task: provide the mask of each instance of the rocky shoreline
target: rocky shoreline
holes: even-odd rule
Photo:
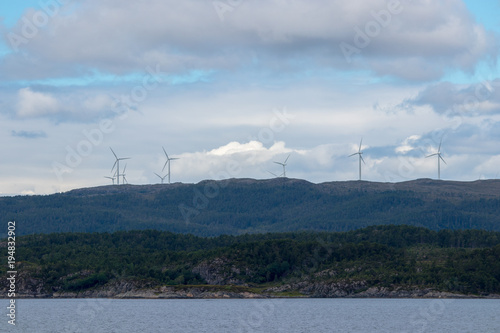
[[[255,289],[243,286],[228,285],[170,286],[151,286],[145,287],[133,281],[121,281],[79,292],[58,291],[50,292],[22,290],[16,294],[16,299],[85,298],[143,299],[240,299],[285,298],[423,298],[488,299],[500,299],[500,294],[469,295],[440,291],[429,289],[412,288],[406,289],[399,287],[392,288],[380,287],[373,287],[365,288],[361,285],[357,286],[346,286],[333,283],[327,284],[322,284],[301,283],[284,285],[256,291]],[[0,298],[7,298],[7,292],[3,289],[0,293]]]

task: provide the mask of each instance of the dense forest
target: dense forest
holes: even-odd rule
[[[373,225],[402,224],[426,227],[433,230],[450,229],[478,229],[500,231],[500,181],[494,180],[470,182],[435,181],[426,179],[402,183],[338,182],[314,184],[301,180],[280,178],[268,180],[234,179],[222,181],[204,181],[197,184],[126,185],[97,187],[43,196],[20,196],[0,198],[0,215],[6,220],[16,220],[18,235],[60,232],[111,232],[123,230],[142,230],[151,229],[204,236],[215,236],[224,234],[239,235],[246,233],[287,232],[303,230],[320,231],[348,231]]]
[[[369,227],[347,232],[300,232],[253,234],[237,236],[224,235],[210,238],[152,230],[134,231],[120,231],[112,233],[62,233],[27,235],[17,238],[16,267],[24,286],[29,281],[40,281],[38,288],[45,292],[65,291],[78,292],[104,286],[117,281],[142,281],[150,285],[178,286],[183,285],[234,285],[261,291],[272,289],[294,295],[313,293],[303,288],[305,282],[314,285],[329,283],[356,285],[359,291],[370,287],[405,288],[432,288],[436,290],[469,294],[481,294],[500,293],[500,232],[477,230],[445,230],[435,231],[420,227],[387,225]],[[6,268],[0,265],[0,275],[4,276]],[[7,251],[1,251],[3,262]],[[3,241],[0,245],[4,249],[7,243]]]

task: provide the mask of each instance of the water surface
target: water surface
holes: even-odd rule
[[[132,300],[100,299],[59,299],[17,300],[16,326],[7,325],[7,310],[8,300],[2,299],[0,303],[3,312],[0,332],[76,332],[118,332],[122,333],[135,332],[211,332],[346,332],[493,332],[500,332],[500,300],[488,300],[420,299],[274,299],[252,300],[228,299],[204,300]]]

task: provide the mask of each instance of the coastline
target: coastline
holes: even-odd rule
[[[381,287],[371,287],[366,290],[357,292],[345,292],[338,291],[334,294],[320,294],[316,293],[306,294],[297,291],[293,292],[274,292],[268,289],[258,292],[253,288],[238,286],[228,286],[200,285],[198,286],[165,286],[144,289],[140,288],[131,288],[127,290],[118,290],[115,288],[107,288],[103,287],[79,292],[29,293],[17,293],[15,299],[59,299],[90,298],[131,299],[262,299],[285,298],[366,298],[381,299],[381,298],[394,299],[500,299],[500,294],[486,294],[482,295],[464,294],[447,292],[430,289],[421,289],[417,288],[407,289],[398,288],[392,289]],[[0,299],[8,299],[7,294],[1,293]]]

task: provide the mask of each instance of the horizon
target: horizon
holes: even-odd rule
[[[500,181],[500,179],[480,179],[463,181],[457,180],[422,178],[400,181],[390,182],[363,180],[336,180],[320,182],[312,182],[304,179],[285,177],[261,178],[262,179],[241,177],[243,178],[212,179],[204,179],[197,182],[187,183],[188,182],[162,183],[136,184],[131,183],[121,184],[108,184],[77,188],[70,189],[66,191],[43,194],[1,194],[0,198],[5,197],[28,196],[42,196],[67,193],[73,191],[110,187],[124,187],[129,186],[133,187],[148,186],[166,186],[164,187],[180,185],[197,185],[208,182],[220,182],[243,181],[253,181],[257,182],[277,180],[276,181],[282,180],[289,181],[301,181],[316,185],[335,183],[364,183],[396,185],[398,184],[425,181],[447,183],[469,183],[495,181]]]

